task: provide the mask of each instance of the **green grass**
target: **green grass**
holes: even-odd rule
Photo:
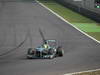
[[[99,71],[87,72],[76,74],[72,74],[75,75],[100,75],[100,69]]]
[[[100,32],[100,26],[98,26],[94,23],[73,23],[74,25],[80,29],[85,32]]]
[[[92,36],[98,40],[100,41],[100,24],[93,20],[91,20],[91,19],[81,15],[80,14],[73,11],[65,7],[53,0],[37,0],[39,1],[55,12],[57,13],[65,19],[80,29],[88,34]]]
[[[16,2],[32,2],[34,0],[16,0]]]
[[[100,41],[100,32],[87,32],[88,34],[97,39]]]

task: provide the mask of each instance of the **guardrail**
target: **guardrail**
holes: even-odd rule
[[[57,2],[63,5],[68,8],[69,8],[74,11],[85,16],[94,20],[100,23],[100,14],[97,13],[87,9],[85,9],[81,7],[79,7],[75,5],[65,2],[67,1],[61,0],[54,0]]]

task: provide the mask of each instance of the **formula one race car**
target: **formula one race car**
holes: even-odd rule
[[[38,47],[36,48],[29,48],[27,54],[27,58],[47,58],[51,59],[58,56],[61,57],[63,56],[64,52],[61,46],[58,46],[56,40],[45,40],[46,42],[49,46],[47,49],[43,47],[44,43]]]

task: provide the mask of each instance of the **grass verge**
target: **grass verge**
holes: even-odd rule
[[[91,20],[91,19],[81,15],[80,14],[73,11],[61,5],[55,1],[53,0],[37,0],[39,1],[55,12],[71,23],[77,27],[81,30],[85,32],[95,38],[100,41],[100,23],[95,22],[97,21]]]
[[[100,70],[98,71],[87,72],[76,74],[72,74],[75,75],[100,75]]]

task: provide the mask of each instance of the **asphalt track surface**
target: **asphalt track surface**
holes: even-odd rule
[[[6,1],[6,0],[0,2],[0,75],[62,75],[66,73],[78,71],[81,71],[91,69],[95,69],[100,68],[100,44],[98,43],[97,43],[78,31],[63,21],[47,10],[38,4],[38,3],[30,1],[31,2],[26,2]],[[64,57],[60,57],[52,59],[53,60],[47,59],[34,59],[32,60],[26,59],[26,53],[28,48],[32,46],[33,47],[35,47],[39,45],[42,41],[41,37],[39,33],[39,29],[40,27],[46,39],[55,39],[59,41],[59,45],[60,43],[63,47],[65,52]]]

